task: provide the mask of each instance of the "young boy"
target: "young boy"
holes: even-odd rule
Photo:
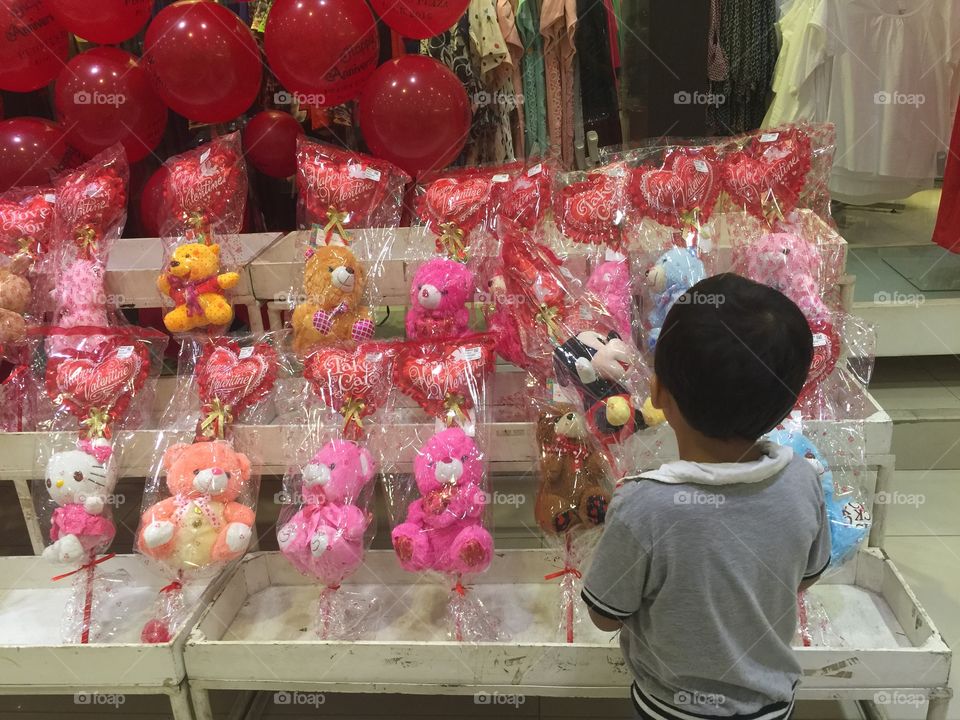
[[[796,629],[797,592],[813,584],[829,563],[830,543],[821,485],[809,463],[788,449],[760,439],[789,414],[806,379],[812,356],[812,336],[801,310],[778,291],[729,273],[699,282],[675,303],[666,319],[656,347],[652,399],[676,434],[680,460],[624,480],[614,495],[603,534],[584,582],[583,596],[595,624],[603,631],[621,630],[620,646],[634,678],[631,695],[639,718],[659,720],[699,720],[718,717],[745,720],[787,720],[801,671],[790,644]]]

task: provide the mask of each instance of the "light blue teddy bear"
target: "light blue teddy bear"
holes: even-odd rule
[[[706,277],[705,267],[694,248],[673,247],[662,255],[648,272],[646,277],[653,305],[647,316],[648,328],[648,350],[653,350],[668,312],[676,300],[695,284]]]

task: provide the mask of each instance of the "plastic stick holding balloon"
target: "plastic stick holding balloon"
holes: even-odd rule
[[[831,538],[831,551],[829,572],[834,572],[845,562],[855,555],[870,531],[871,518],[864,488],[866,476],[863,454],[863,423],[815,423],[803,424],[795,414],[766,436],[778,444],[792,448],[795,454],[807,460],[815,471],[821,486]]]
[[[67,568],[53,579],[73,578],[74,582],[69,608],[62,617],[61,628],[65,642],[84,643],[108,640],[113,631],[112,619],[101,615],[105,606],[95,590],[114,583],[115,577],[107,578],[99,574],[98,566],[113,555],[101,556],[109,547],[116,533],[111,510],[119,501],[115,491],[125,437],[120,432],[133,427],[138,405],[151,402],[154,382],[160,369],[167,338],[159,332],[137,328],[102,328],[96,337],[89,336],[87,328],[37,328],[37,337],[48,340],[45,352],[39,342],[33,361],[36,381],[43,389],[45,410],[39,426],[53,431],[40,447],[37,466],[44,469],[44,480],[34,483],[33,494],[38,515],[47,529],[49,542],[43,553],[44,559]]]
[[[284,503],[277,526],[278,544],[283,555],[302,573],[322,583],[312,628],[320,639],[353,639],[362,636],[371,613],[377,608],[376,598],[365,592],[342,588],[343,582],[361,566],[376,528],[373,506],[374,481],[379,464],[368,443],[381,419],[390,388],[395,349],[385,344],[364,343],[356,347],[321,348],[307,358],[303,374],[308,382],[307,398],[303,405],[306,417],[301,429],[292,431],[287,446],[296,449],[295,459],[284,477]]]
[[[208,333],[227,328],[233,320],[233,306],[226,294],[239,283],[240,244],[237,235],[241,229],[247,194],[247,175],[238,133],[233,133],[167,160],[163,196],[165,221],[162,231],[165,241],[165,266],[157,281],[158,289],[175,306],[164,314],[164,324],[171,333],[185,333],[200,329]]]
[[[273,397],[279,376],[293,374],[281,350],[282,338],[268,334],[260,336],[222,337],[204,341],[185,341],[181,355],[181,377],[186,377],[168,407],[157,442],[158,465],[147,481],[135,547],[156,570],[171,581],[157,596],[150,619],[142,628],[141,641],[151,643],[169,642],[184,619],[184,613],[200,589],[193,580],[214,575],[232,561],[242,557],[253,539],[259,479],[255,460],[260,440],[249,426],[268,424],[275,415]],[[234,435],[237,425],[248,425],[240,445]]]
[[[490,444],[487,419],[489,387],[494,358],[493,340],[486,334],[442,341],[402,344],[392,376],[398,390],[390,416],[392,424],[382,426],[379,444],[386,465],[382,469],[392,528],[391,541],[401,567],[413,573],[430,573],[449,590],[445,606],[450,638],[460,641],[496,640],[503,636],[499,620],[484,607],[484,591],[470,586],[470,578],[488,569],[493,557],[487,464]]]
[[[581,620],[580,585],[582,564],[598,541],[613,489],[608,464],[582,413],[573,404],[542,403],[539,408],[536,437],[538,446],[540,479],[534,509],[535,520],[549,541],[560,553],[562,567],[545,578],[559,581],[561,594],[561,620],[559,624],[562,640],[570,644],[575,641],[576,629]]]

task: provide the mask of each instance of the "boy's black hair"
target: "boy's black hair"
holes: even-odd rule
[[[696,284],[675,302],[665,319],[655,350],[655,372],[662,385],[674,398],[683,417],[692,428],[711,438],[755,440],[775,427],[793,408],[807,377],[813,355],[812,334],[804,315],[792,301],[777,290],[731,273],[726,273],[708,278]]]

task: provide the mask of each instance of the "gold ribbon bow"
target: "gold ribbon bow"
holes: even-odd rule
[[[440,225],[442,233],[438,241],[443,247],[451,258],[462,262],[467,260],[467,254],[464,239],[464,231],[453,222],[448,222]]]
[[[358,398],[349,397],[346,402],[342,407],[340,411],[344,418],[344,431],[345,433],[352,422],[361,430],[363,429],[362,418],[362,414],[365,409],[366,402]]]
[[[331,234],[335,231],[345,244],[349,242],[349,236],[343,224],[348,220],[348,213],[338,211],[335,206],[330,206],[326,213],[328,221],[323,229],[325,241],[329,245]]]
[[[462,423],[467,422],[469,418],[461,407],[465,404],[466,400],[462,394],[449,392],[445,395],[444,402],[444,407],[446,411],[446,424],[451,425],[454,419],[458,419]]]
[[[185,213],[185,218],[186,224],[190,229],[188,236],[192,239],[201,241],[205,244],[210,244],[209,235],[209,223],[207,218],[203,213],[196,211],[190,211]]]
[[[681,213],[680,218],[682,225],[695,229],[699,227],[699,220],[700,208],[696,207],[691,210]]]
[[[232,411],[230,405],[222,403],[221,399],[214,399],[212,403],[208,406],[207,415],[201,423],[202,436],[221,439],[225,438],[225,426],[233,421]]]
[[[37,242],[35,238],[29,235],[25,235],[17,239],[18,247],[17,255],[22,255],[28,257],[33,257],[34,253],[34,248],[37,246]]]
[[[75,235],[75,239],[79,248],[81,256],[86,258],[93,259],[96,253],[98,240],[96,230],[90,226],[85,226],[76,230]]]
[[[89,416],[80,422],[81,426],[85,427],[85,434],[88,439],[95,439],[107,436],[107,428],[110,418],[108,412],[102,408],[92,407]]]
[[[559,339],[559,326],[557,322],[557,317],[560,311],[556,308],[545,304],[541,304],[538,312],[535,318],[538,322],[544,323],[547,329],[549,337],[553,339]]]

